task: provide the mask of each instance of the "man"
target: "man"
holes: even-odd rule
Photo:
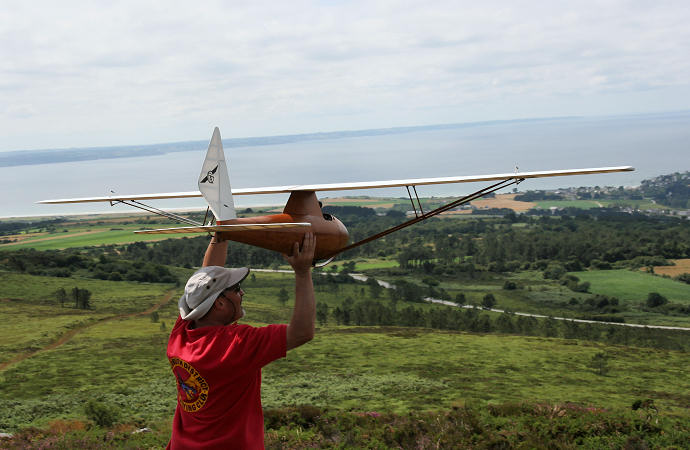
[[[287,351],[313,339],[315,320],[315,301],[311,270],[316,241],[312,233],[305,234],[301,247],[296,241],[291,256],[284,256],[295,271],[295,304],[289,324],[253,327],[236,323],[245,314],[242,305],[243,291],[240,284],[249,273],[249,268],[226,269],[227,242],[217,233],[208,246],[201,269],[190,278],[179,301],[180,315],[171,333],[167,353],[178,388],[178,402],[174,418],[172,436],[167,448],[173,449],[194,448],[263,448],[264,437],[263,418],[260,396],[261,368],[272,361],[285,356]]]

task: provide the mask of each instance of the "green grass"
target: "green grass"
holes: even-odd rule
[[[0,363],[7,361],[19,355],[33,352],[55,341],[66,332],[112,316],[143,311],[160,302],[172,285],[129,282],[115,282],[98,280],[46,277],[0,272],[0,281],[3,287],[0,303],[0,313],[3,319],[3,332],[0,336]],[[53,294],[58,288],[63,288],[69,293],[74,286],[92,291],[91,310],[74,309],[72,301],[67,301],[63,307],[58,303]]]
[[[75,287],[91,291],[92,295],[90,302],[92,312],[115,314],[129,313],[144,310],[158,302],[165,292],[172,288],[172,284],[128,282],[122,281],[118,282],[83,278],[67,278],[39,276],[6,272],[0,272],[0,283],[2,287],[1,298],[17,299],[29,304],[51,305],[59,308],[60,306],[53,293],[59,288],[63,288],[69,293]],[[67,302],[64,306],[71,306]]]
[[[338,420],[350,421],[366,412],[396,413],[403,417],[428,411],[457,411],[466,407],[489,412],[492,405],[514,405],[526,401],[541,404],[573,402],[606,410],[608,414],[630,415],[630,405],[638,399],[653,399],[663,423],[676,418],[687,422],[690,417],[690,379],[685,374],[690,361],[689,353],[606,345],[584,341],[450,332],[394,327],[350,327],[329,325],[317,329],[315,340],[264,368],[262,394],[264,408],[272,410],[311,404],[335,412]],[[83,403],[93,398],[116,410],[126,432],[113,446],[133,439],[142,447],[165,445],[169,435],[169,426],[175,406],[176,388],[165,354],[168,334],[178,314],[175,295],[159,312],[159,323],[153,323],[148,315],[88,324],[66,344],[17,363],[0,373],[0,400],[5,406],[0,412],[0,430],[11,433],[31,426],[56,428],[65,423],[78,427],[87,422]],[[92,315],[98,312],[67,311],[30,292],[35,285],[44,293],[69,280],[15,275],[2,279],[20,300],[0,302],[0,310],[12,325],[1,334],[7,345],[44,345],[54,337],[43,332],[57,334],[83,315]],[[256,281],[245,281],[247,322],[253,325],[288,322],[293,301],[293,274],[255,272]],[[163,286],[86,279],[116,306],[114,311],[144,310],[148,302],[129,303],[123,299],[155,287],[162,294]],[[317,301],[337,305],[346,297],[361,298],[362,285],[340,285],[337,292],[331,286],[317,290]],[[276,423],[266,441],[288,439],[296,445],[310,443],[310,426],[282,428]],[[611,371],[605,376],[596,375],[588,364],[594,354],[604,351],[610,356]],[[493,429],[506,429],[502,418],[488,415],[482,420]],[[279,304],[276,293],[285,286],[292,296],[286,307]],[[147,426],[155,430],[149,436],[135,437],[130,430]],[[518,410],[514,419],[532,423],[535,419]],[[496,286],[497,280],[471,286],[478,290]],[[93,432],[99,429],[75,432],[75,442]],[[111,444],[112,435],[92,439]],[[352,443],[358,447],[366,438]],[[353,425],[355,432],[364,425]]]
[[[635,209],[646,210],[673,209],[650,200],[600,200],[600,203],[606,207],[631,207]]]
[[[641,303],[645,302],[650,292],[657,292],[664,296],[671,302],[683,304],[690,304],[690,285],[669,279],[638,271],[622,270],[602,270],[596,271],[571,272],[581,280],[591,283],[590,292],[618,297],[622,302]]]
[[[173,238],[180,238],[186,236],[182,234],[177,236],[165,235],[145,235],[135,234],[134,230],[172,227],[171,223],[161,223],[159,224],[132,224],[72,225],[65,227],[69,231],[51,233],[43,232],[27,238],[18,243],[6,244],[0,244],[0,249],[7,250],[26,248],[31,248],[39,250],[50,250],[70,248],[139,242],[150,242]]]
[[[534,202],[537,204],[537,208],[548,209],[552,207],[561,208],[568,208],[568,207],[584,209],[599,208],[600,206],[596,201],[586,200],[554,200],[552,201],[540,201]]]
[[[637,399],[652,398],[663,416],[688,416],[690,381],[684,374],[690,360],[687,353],[618,347],[557,339],[471,334],[400,328],[326,327],[318,330],[315,340],[264,369],[263,402],[266,409],[308,404],[350,411],[398,412],[448,409],[470,403],[483,405],[525,400],[557,402],[568,401],[623,411]],[[165,355],[167,335],[177,312],[173,301],[160,314],[166,325],[166,332],[146,317],[96,324],[78,335],[65,345],[19,363],[0,374],[0,398],[7,407],[0,414],[0,429],[13,430],[26,425],[44,426],[55,419],[84,420],[83,401],[94,397],[115,407],[124,422],[145,425],[172,415],[175,403],[175,387]],[[611,357],[611,372],[606,376],[598,376],[586,366],[592,355],[603,350]],[[250,317],[257,311],[248,303]]]

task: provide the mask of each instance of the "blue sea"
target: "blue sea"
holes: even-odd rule
[[[267,186],[485,174],[513,172],[518,165],[520,171],[531,171],[632,165],[637,171],[627,173],[528,180],[519,185],[520,191],[576,186],[635,186],[645,179],[659,175],[690,170],[690,112],[630,116],[548,119],[467,124],[441,128],[392,129],[386,132],[343,137],[339,136],[277,144],[225,147],[232,187],[240,188]],[[192,191],[197,189],[196,183],[205,151],[197,149],[160,155],[5,167],[0,167],[0,217],[36,216],[98,212],[124,212],[133,210],[123,205],[112,207],[106,204],[38,205],[37,200],[110,195],[111,191],[124,194],[160,192]],[[462,195],[480,188],[479,183],[419,187],[420,196]],[[237,207],[283,204],[287,196],[272,195],[268,196],[238,196],[235,200]],[[321,196],[359,195],[403,197],[407,195],[405,188],[393,189],[321,193]],[[154,205],[168,209],[206,207],[202,199],[159,201]],[[224,138],[231,138],[229,130],[221,130]]]

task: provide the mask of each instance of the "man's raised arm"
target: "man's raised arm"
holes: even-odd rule
[[[285,257],[292,267],[295,273],[295,304],[290,322],[287,328],[287,351],[299,346],[313,339],[315,328],[315,297],[311,271],[317,238],[310,232],[305,234],[301,248],[297,242],[294,244],[292,256]]]
[[[228,242],[227,240],[223,240],[220,233],[216,232],[210,242],[205,253],[202,267],[211,266],[225,266],[227,256]]]

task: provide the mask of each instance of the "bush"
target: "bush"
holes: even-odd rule
[[[610,263],[609,263],[605,261],[601,261],[597,259],[593,259],[590,264],[590,267],[594,269],[601,270],[609,270],[612,268]]]
[[[560,278],[566,274],[566,270],[562,265],[558,264],[549,264],[547,268],[543,271],[543,277],[547,279],[552,279],[556,280]]]
[[[88,419],[92,421],[100,427],[111,427],[117,419],[117,413],[114,408],[112,408],[102,402],[95,400],[89,400],[84,407],[85,413]]]
[[[646,301],[646,305],[651,308],[657,307],[667,303],[668,301],[665,297],[658,293],[654,292],[650,293],[649,293]]]
[[[674,276],[674,280],[690,284],[690,273],[683,273],[679,275],[675,277]]]
[[[514,281],[508,280],[507,279],[504,283],[503,288],[505,290],[513,290],[517,289],[517,285]]]

